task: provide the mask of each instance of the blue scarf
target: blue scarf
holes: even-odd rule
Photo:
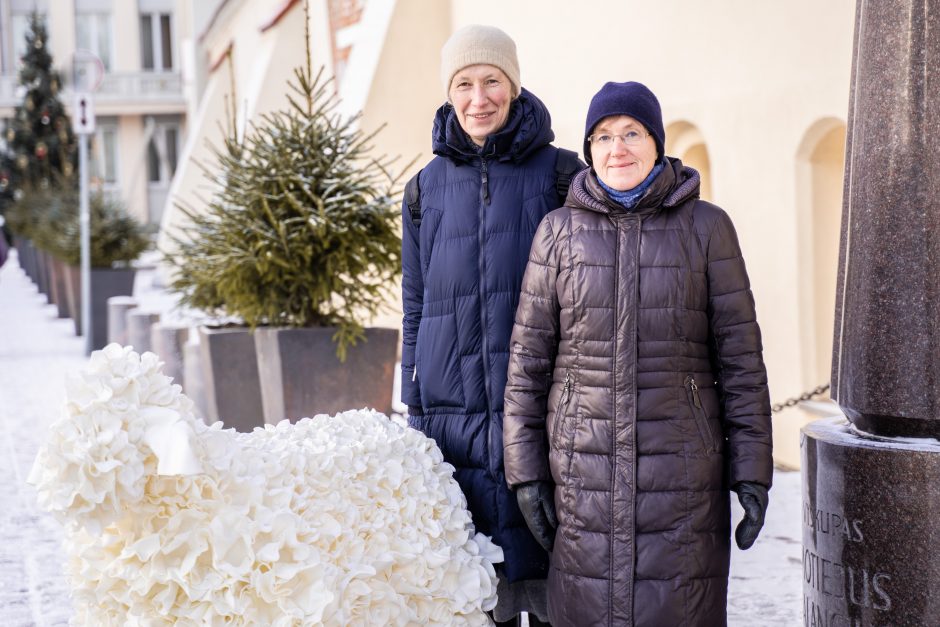
[[[616,190],[608,186],[597,176],[598,182],[612,200],[623,206],[628,211],[634,208],[655,179],[663,169],[663,163],[659,162],[654,167],[647,177],[638,185],[630,190],[622,191]]]

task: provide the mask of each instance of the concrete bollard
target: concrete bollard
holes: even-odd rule
[[[202,364],[202,356],[197,333],[191,333],[189,341],[183,345],[183,357],[184,371],[183,375],[184,387],[183,392],[193,401],[196,415],[208,424],[207,415],[208,417],[205,383]]]
[[[151,326],[160,321],[160,314],[144,310],[138,308],[128,311],[126,316],[127,324],[127,336],[128,344],[134,347],[135,351],[141,354],[152,350],[151,345]]]
[[[184,362],[183,347],[189,338],[189,327],[181,323],[157,322],[151,326],[151,350],[164,362],[163,373],[172,378],[174,383],[178,384],[185,389]]]
[[[138,301],[134,298],[130,296],[114,296],[107,299],[107,343],[111,343],[115,342],[124,345],[129,344],[127,329],[127,320],[126,316],[127,312],[138,306]],[[75,331],[78,333],[78,326]]]

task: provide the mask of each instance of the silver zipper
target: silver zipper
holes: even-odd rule
[[[699,395],[699,389],[693,377],[690,375],[686,377],[685,383],[690,391],[691,398],[693,406],[700,412],[693,412],[699,430],[707,451],[714,452],[718,450],[712,430]]]

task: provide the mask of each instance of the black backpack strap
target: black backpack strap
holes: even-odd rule
[[[404,199],[408,207],[412,222],[416,228],[420,228],[421,218],[420,185],[419,179],[421,172],[420,171],[410,179],[405,186],[404,195]]]
[[[575,174],[585,167],[578,157],[576,152],[561,148],[559,148],[556,155],[555,171],[556,173],[556,191],[562,205],[564,204],[570,184]]]

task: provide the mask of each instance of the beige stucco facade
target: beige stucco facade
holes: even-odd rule
[[[34,8],[45,17],[54,64],[66,83],[60,97],[71,115],[74,99],[73,60],[79,50],[85,50],[80,32],[85,28],[91,51],[106,63],[92,96],[97,129],[90,145],[90,158],[95,162],[92,166],[92,185],[122,200],[128,211],[144,223],[158,223],[173,173],[173,157],[186,130],[187,101],[184,97],[183,83],[190,78],[182,70],[184,54],[193,38],[193,3],[189,0],[0,0],[0,37],[3,62],[0,74],[0,118],[10,118],[19,100],[16,91],[18,65],[16,51],[23,38],[18,26]],[[151,22],[149,54],[154,60],[154,67],[146,67],[142,41],[143,15]],[[175,143],[176,149],[168,148],[167,143]]]
[[[402,163],[421,155],[411,174],[429,159],[432,116],[445,97],[439,76],[439,49],[452,31],[468,23],[487,23],[505,29],[517,42],[524,86],[541,98],[551,110],[557,145],[580,151],[585,113],[590,98],[605,81],[641,80],[660,97],[667,129],[667,150],[703,171],[703,195],[727,210],[736,224],[750,274],[764,336],[765,354],[774,402],[793,396],[828,380],[843,165],[855,5],[853,0],[766,2],[746,0],[659,3],[616,0],[571,1],[439,0],[366,0],[359,24],[342,34],[353,45],[338,88],[348,111],[363,110],[362,127],[369,130],[388,124],[375,140],[377,151],[402,156]],[[273,0],[246,2],[230,0],[200,45],[216,60],[232,42],[232,68],[211,72],[171,192],[190,199],[200,182],[189,157],[202,157],[204,140],[217,138],[216,123],[224,118],[225,97],[235,81],[241,118],[251,119],[278,103],[290,68],[303,61],[304,48],[296,14],[261,34],[257,25],[285,3]],[[776,457],[783,466],[799,465],[799,429],[812,415],[792,408],[775,417]],[[326,1],[312,1],[311,37],[317,63],[329,63]],[[380,326],[398,326],[401,304],[393,301],[390,313],[375,321]],[[168,209],[163,231],[184,223]]]

